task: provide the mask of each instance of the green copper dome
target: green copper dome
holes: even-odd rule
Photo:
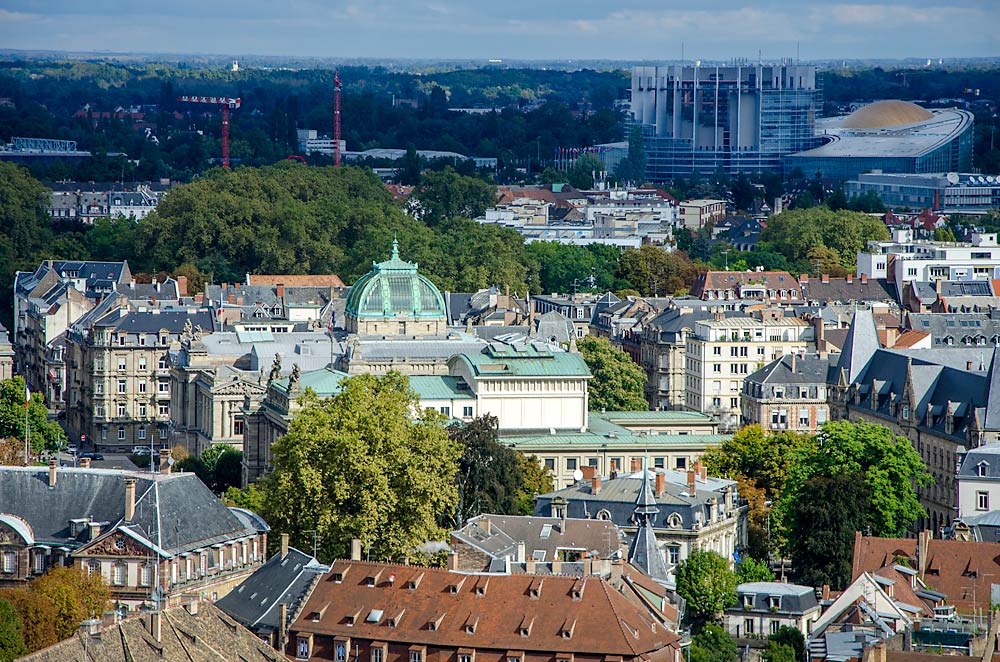
[[[373,263],[373,270],[354,283],[348,293],[346,301],[345,314],[361,319],[376,319],[395,318],[403,314],[412,318],[442,318],[446,316],[445,302],[439,290],[425,277],[417,273],[418,264],[404,261],[399,257],[398,242],[394,240],[391,258],[383,263]]]

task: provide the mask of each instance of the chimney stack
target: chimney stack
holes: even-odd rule
[[[288,552],[289,544],[289,534],[283,532],[280,536],[280,556],[283,560],[287,556]]]
[[[654,489],[654,495],[657,497],[661,497],[665,490],[665,473],[661,472],[655,472]]]
[[[557,558],[553,558],[551,562],[551,574],[556,575],[561,574],[561,560]]]
[[[448,570],[453,571],[457,571],[458,569],[459,561],[457,552],[452,551],[448,553],[447,560],[448,566]]]
[[[83,469],[91,469],[91,458],[79,458],[79,467]]]
[[[868,280],[868,276],[866,273],[862,273],[860,277],[860,282],[863,284],[867,284]]]
[[[50,489],[54,489],[56,485],[57,477],[57,470],[58,464],[57,460],[53,460],[48,461],[48,485]]]
[[[591,492],[593,495],[597,495],[600,493],[602,485],[602,479],[600,475],[595,475],[591,481]]]
[[[187,296],[188,292],[188,280],[187,276],[180,275],[175,278],[177,282],[177,287],[179,296]]]
[[[526,549],[524,541],[518,541],[516,545],[516,553],[515,562],[526,562]]]
[[[353,538],[351,541],[351,561],[362,561],[362,552],[361,541],[357,538]]]
[[[162,643],[162,613],[159,611],[153,611],[149,613],[149,622],[150,634],[158,643]]]
[[[279,606],[279,624],[278,637],[276,649],[283,652],[287,645],[288,631],[287,627],[288,621],[288,604],[283,602]]]
[[[172,464],[171,451],[169,448],[164,448],[159,450],[159,469],[160,473],[167,474],[171,473]]]
[[[827,274],[821,274],[821,282],[825,284],[825,283],[829,283],[829,275]]]
[[[696,495],[696,475],[694,469],[687,471],[687,484],[689,495],[693,497]]]
[[[279,298],[283,298],[285,295],[285,289],[284,285],[279,283],[276,287],[276,296]]]
[[[853,282],[853,277],[849,272],[846,276],[846,281],[849,285],[850,284]]]
[[[808,284],[809,280],[809,278],[808,274],[801,274],[799,278],[800,285],[801,284]]]
[[[133,477],[127,477],[125,480],[125,509],[124,518],[125,522],[132,522],[134,518],[135,513],[136,479]]]

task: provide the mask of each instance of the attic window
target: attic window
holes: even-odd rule
[[[349,566],[340,571],[332,572],[332,578],[335,583],[342,583],[346,575],[350,568]]]
[[[534,618],[529,618],[525,617],[518,629],[518,633],[523,637],[529,637],[530,635],[534,620]]]
[[[543,583],[543,579],[538,578],[534,580],[529,588],[529,594],[530,598],[535,599],[539,598]]]
[[[769,596],[768,601],[770,611],[771,610],[778,610],[780,607],[780,596]]]
[[[464,624],[464,629],[467,634],[475,634],[479,618],[476,616],[470,616],[469,620]]]
[[[562,628],[560,633],[563,638],[567,640],[571,639],[575,630],[576,620],[575,619],[571,620],[567,620],[564,624]]]
[[[405,609],[401,609],[398,613],[391,617],[386,620],[386,625],[391,628],[396,628],[401,621],[405,613]]]
[[[746,609],[751,609],[753,606],[755,596],[752,594],[746,594],[742,596],[743,600],[743,607]]]
[[[480,582],[475,588],[475,594],[478,596],[485,596],[488,588],[489,580],[487,577],[486,579]]]
[[[585,580],[581,579],[575,583],[571,589],[571,596],[574,601],[581,601],[585,588],[586,584]]]
[[[448,587],[449,593],[453,594],[457,594],[463,585],[465,581],[465,577],[464,577],[456,583],[450,584]]]
[[[379,570],[374,573],[375,574],[367,576],[365,582],[368,587],[373,587],[377,586],[380,577],[383,571]]]
[[[425,573],[421,573],[414,578],[412,578],[406,582],[406,588],[410,590],[415,590],[418,588],[421,581]]]
[[[984,460],[977,465],[977,476],[984,477],[988,476],[989,463]]]
[[[541,530],[540,537],[542,539],[548,539],[552,533],[553,527],[551,524],[544,524]]]

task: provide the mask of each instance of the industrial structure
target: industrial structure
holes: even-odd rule
[[[341,162],[341,93],[342,88],[341,81],[339,77],[339,70],[336,70],[334,80],[334,166],[340,166]]]
[[[240,108],[241,102],[240,98],[196,96],[183,96],[178,97],[178,101],[186,103],[198,103],[214,105],[221,108],[222,127],[221,132],[222,162],[222,166],[228,169],[230,166],[229,149],[229,129],[230,111]]]

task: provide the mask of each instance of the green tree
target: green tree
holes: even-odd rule
[[[567,182],[567,175],[551,166],[547,166],[539,175],[539,183],[543,185],[550,186],[554,184]]]
[[[728,560],[715,552],[706,550],[695,550],[677,566],[676,573],[677,592],[687,602],[687,617],[695,623],[700,623],[712,620],[726,608],[736,602],[736,588],[738,584],[736,574],[730,569]]]
[[[693,636],[690,651],[691,662],[736,662],[739,658],[739,651],[736,641],[729,635],[727,631],[718,624],[708,622],[701,625],[699,631]]]
[[[4,599],[0,599],[0,660],[7,662],[28,653],[23,637],[23,626],[20,616],[12,604]]]
[[[55,627],[57,637],[61,640],[71,636],[77,629],[82,621],[102,615],[110,600],[110,590],[99,574],[87,575],[80,568],[70,567],[57,567],[50,570],[33,581],[30,589],[35,593],[48,599],[54,608],[56,616]]]
[[[41,393],[33,392],[26,411],[25,405],[26,391],[24,377],[16,376],[0,383],[0,438],[9,437],[18,439],[24,444],[25,434],[26,412],[32,452],[36,454],[45,449],[52,450],[63,447],[66,442],[66,435],[57,422],[48,420],[48,412]]]
[[[770,640],[762,654],[762,659],[766,662],[798,662],[795,651],[792,647],[773,640]]]
[[[438,415],[426,410],[416,413],[418,402],[405,377],[393,372],[385,376],[359,375],[343,380],[341,392],[325,401],[307,393],[290,424],[288,433],[271,447],[275,471],[262,481],[266,518],[276,531],[290,533],[293,544],[305,549],[312,541],[310,530],[317,531],[320,559],[340,558],[348,551],[351,538],[358,538],[376,559],[405,557],[417,545],[429,540],[443,540],[447,533],[438,525],[438,516],[453,511],[457,499],[456,477],[460,447],[449,439]]]
[[[423,165],[414,145],[410,144],[407,147],[404,157],[400,159],[397,177],[400,183],[406,185],[416,185],[420,182]]]
[[[224,492],[223,501],[227,506],[243,508],[259,514],[264,512],[264,493],[254,484],[249,484],[246,488],[230,487]]]
[[[806,658],[806,647],[805,638],[802,632],[794,627],[784,625],[779,628],[778,632],[769,636],[769,641],[775,642],[787,646],[793,650],[794,658],[797,662],[805,662]]]
[[[534,514],[534,501],[536,495],[548,493],[554,490],[554,484],[552,474],[544,467],[535,455],[525,455],[519,452],[518,458],[522,479],[521,484],[515,493],[516,509],[515,514],[530,515]]]
[[[496,188],[477,178],[460,175],[450,167],[440,171],[428,171],[422,175],[420,184],[413,193],[413,197],[419,204],[425,221],[431,225],[437,225],[443,221],[459,218],[474,219],[483,215],[486,209],[492,207],[497,201]]]
[[[736,566],[736,572],[739,583],[762,582],[771,582],[776,578],[773,572],[766,562],[758,560],[749,556],[744,556]]]
[[[29,653],[45,648],[58,642],[55,626],[57,618],[55,610],[51,602],[46,597],[26,588],[0,590],[0,600],[5,600],[12,605],[20,617],[22,623],[24,643]]]
[[[933,235],[933,240],[943,242],[956,242],[957,240],[953,231],[947,227],[935,228]]]
[[[469,519],[483,513],[514,514],[518,511],[517,493],[523,481],[518,451],[498,443],[498,419],[490,415],[484,415],[464,424],[455,425],[450,428],[450,438],[462,448],[457,478],[458,498],[454,513],[449,522],[456,528],[462,527]]]
[[[639,291],[645,296],[665,296],[685,294],[703,269],[691,261],[683,251],[668,251],[661,247],[650,244],[646,244],[637,249],[629,248],[622,253],[617,274],[623,284]]]
[[[882,213],[886,211],[885,207],[879,195],[874,190],[870,190],[857,196],[852,197],[849,204],[850,209],[857,212],[872,213]]]
[[[578,348],[592,375],[588,383],[589,408],[593,411],[644,411],[649,409],[648,404],[644,397],[646,378],[644,371],[624,352],[612,346],[606,338],[590,335],[580,340],[577,344]]]
[[[833,211],[840,211],[849,207],[849,203],[842,186],[838,186],[826,199],[827,206]]]
[[[855,211],[831,211],[828,207],[822,206],[791,209],[771,217],[761,239],[792,262],[808,260],[810,250],[820,246],[835,250],[840,257],[841,266],[848,269],[855,268],[857,252],[864,249],[870,240],[883,240],[888,238],[888,230],[879,218]]]
[[[598,157],[590,153],[586,153],[576,159],[567,174],[568,183],[575,188],[585,190],[594,188],[595,177],[600,175],[604,170],[603,165]]]
[[[809,272],[818,277],[824,274],[835,277],[842,278],[852,273],[842,265],[841,257],[835,249],[829,248],[823,245],[817,245],[809,250],[806,259],[813,268]]]

